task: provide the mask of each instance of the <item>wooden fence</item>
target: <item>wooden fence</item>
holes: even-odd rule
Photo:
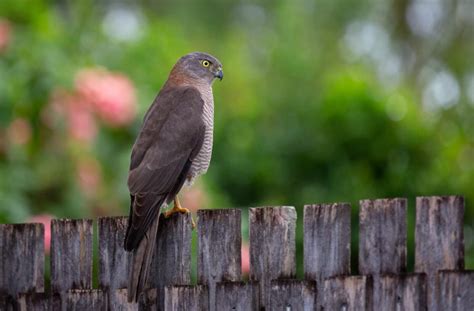
[[[474,310],[474,271],[464,271],[463,219],[464,199],[458,196],[418,197],[416,201],[415,258],[415,273],[407,273],[407,200],[402,198],[390,199],[364,200],[360,202],[359,217],[359,275],[351,275],[350,252],[351,230],[351,206],[345,203],[308,205],[304,207],[304,280],[296,280],[295,230],[296,226],[296,210],[292,207],[267,207],[250,209],[250,281],[242,283],[241,260],[241,211],[237,209],[198,210],[198,226],[197,285],[191,285],[191,228],[189,215],[176,215],[168,219],[161,218],[155,257],[150,278],[150,288],[138,304],[127,304],[126,290],[130,257],[122,248],[127,221],[125,217],[106,217],[98,219],[99,253],[99,289],[92,289],[93,220],[54,220],[51,225],[52,233],[51,256],[51,288],[45,294],[44,277],[44,227],[40,224],[0,225],[0,310],[264,310]]]

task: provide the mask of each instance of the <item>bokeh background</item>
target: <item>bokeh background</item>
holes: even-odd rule
[[[128,214],[129,199],[126,183],[131,148],[145,112],[168,75],[170,68],[181,55],[198,50],[212,53],[224,63],[225,80],[215,83],[215,143],[210,172],[182,194],[185,205],[195,211],[199,208],[242,207],[246,218],[247,207],[267,205],[292,205],[298,208],[298,274],[301,270],[303,204],[345,201],[353,204],[353,272],[357,272],[357,225],[358,199],[406,196],[409,200],[409,270],[413,265],[414,198],[418,195],[462,194],[466,197],[465,236],[467,267],[474,269],[474,0],[364,0],[232,1],[228,0],[180,1],[4,0],[0,3],[0,222],[48,221],[54,217],[92,217]],[[244,219],[244,270],[248,272],[248,224]]]

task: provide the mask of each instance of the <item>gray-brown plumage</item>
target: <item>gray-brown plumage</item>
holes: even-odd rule
[[[128,301],[137,301],[140,294],[144,290],[156,240],[160,210],[173,201],[184,184],[191,184],[197,176],[206,172],[211,160],[213,128],[213,104],[212,83],[216,78],[223,79],[222,65],[216,58],[206,53],[194,52],[181,57],[172,70],[168,79],[145,115],[142,127],[133,147],[129,172],[128,183],[131,199],[129,220],[124,245],[125,250],[134,252],[128,292]],[[174,211],[184,211],[175,200]]]

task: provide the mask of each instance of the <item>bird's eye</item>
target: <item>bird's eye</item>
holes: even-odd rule
[[[210,66],[210,62],[206,60],[204,60],[201,62],[203,67],[209,67]]]

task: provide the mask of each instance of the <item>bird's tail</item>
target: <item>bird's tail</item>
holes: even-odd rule
[[[138,247],[133,251],[132,260],[132,265],[129,273],[128,298],[128,302],[138,301],[139,296],[145,289],[147,279],[155,247],[159,222],[159,214],[153,222],[151,226],[145,234]]]

